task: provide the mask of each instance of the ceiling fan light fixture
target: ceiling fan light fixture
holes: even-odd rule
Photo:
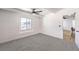
[[[63,19],[75,19],[76,12],[72,13],[74,14],[69,15],[65,15],[64,14]]]

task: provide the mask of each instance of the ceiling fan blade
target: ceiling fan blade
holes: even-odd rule
[[[38,12],[43,12],[41,11],[35,11]]]

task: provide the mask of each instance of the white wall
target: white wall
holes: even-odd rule
[[[26,36],[38,33],[41,31],[40,29],[41,25],[40,27],[41,21],[41,19],[32,15],[25,13],[22,12],[18,13],[10,12],[2,10],[0,10],[0,43],[1,43],[12,40]],[[27,31],[23,32],[20,31],[20,19],[21,17],[25,17],[33,19],[32,20],[32,29]],[[39,21],[39,19],[40,19],[40,20]]]
[[[75,12],[76,12],[76,16],[74,20],[75,20],[75,42],[78,48],[79,48],[79,9],[77,7],[76,9],[72,8],[66,8],[68,9],[64,9],[59,12],[55,14],[52,13],[52,14],[47,15],[43,18],[43,22],[42,26],[43,24],[42,29],[42,33],[53,36],[59,38],[63,39],[63,23],[64,19],[62,18],[64,14],[65,15],[70,15],[74,13]],[[61,27],[58,26],[61,25]]]
[[[43,23],[42,26],[43,24],[42,31],[43,29],[42,33],[53,36],[58,38],[63,39],[63,19],[64,21],[63,17],[62,19],[63,15],[70,15],[74,13],[75,9],[71,8],[66,8],[68,9],[64,9],[59,12],[55,14],[51,13],[53,14],[46,15],[43,19]],[[61,25],[61,27],[58,26]]]

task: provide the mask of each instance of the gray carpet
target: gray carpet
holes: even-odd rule
[[[11,41],[6,43],[0,44],[0,51],[75,51],[79,50],[76,46],[75,44],[69,44],[66,42],[64,42],[64,40],[53,37],[39,33],[39,34],[34,35],[22,38],[17,40]]]

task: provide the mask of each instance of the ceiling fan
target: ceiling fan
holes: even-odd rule
[[[42,15],[40,13],[44,11],[42,10],[41,10],[38,8],[15,8],[15,9],[20,11],[29,13],[35,15]]]
[[[35,8],[30,9],[32,10],[32,14],[36,14],[39,15],[41,11],[42,12],[44,12],[40,10]]]
[[[65,15],[64,14],[63,19],[74,19],[76,14],[76,12],[72,13],[74,14],[69,15]]]

